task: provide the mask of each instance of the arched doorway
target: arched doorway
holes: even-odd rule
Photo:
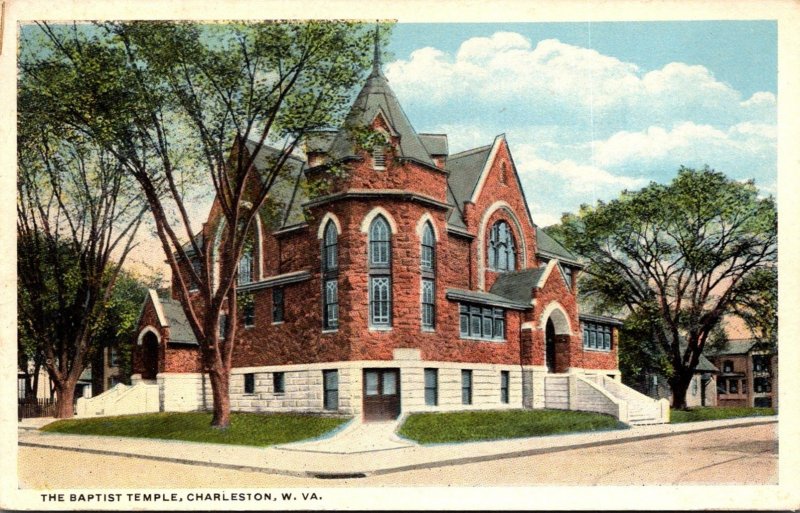
[[[159,349],[158,337],[152,332],[146,332],[142,339],[142,348],[141,352],[142,358],[142,379],[155,380],[158,373]]]
[[[546,322],[545,342],[546,340],[545,349],[547,372],[552,373],[556,372],[556,335],[555,328],[551,319]]]
[[[544,340],[545,363],[548,373],[557,373],[566,372],[570,366],[570,353],[569,348],[572,332],[567,312],[558,302],[552,301],[545,309],[541,317],[541,325],[544,329]]]

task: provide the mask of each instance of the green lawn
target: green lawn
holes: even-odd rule
[[[586,412],[555,410],[506,410],[502,411],[483,411],[411,414],[398,432],[401,436],[424,444],[531,437],[563,433],[623,429],[628,427],[611,416]]]
[[[677,423],[692,422],[710,420],[716,420],[741,417],[764,416],[768,416],[775,415],[775,410],[771,408],[730,407],[699,407],[686,410],[671,410],[670,415],[670,423]]]
[[[264,446],[291,442],[318,437],[336,428],[346,422],[348,418],[295,414],[275,414],[231,413],[231,426],[226,430],[210,428],[212,413],[200,412],[188,412],[186,413],[160,413],[64,420],[54,422],[43,427],[42,431],[75,434],[152,438],[226,444]]]

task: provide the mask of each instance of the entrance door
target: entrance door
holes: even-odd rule
[[[392,420],[398,417],[400,412],[400,392],[399,369],[365,369],[363,373],[363,408],[365,421],[378,420]]]
[[[153,332],[149,332],[144,335],[142,343],[142,379],[155,380],[158,373],[158,352],[159,350],[157,338]]]
[[[548,372],[553,373],[556,371],[556,340],[555,329],[552,321],[548,319],[546,326],[546,345],[545,349],[546,357],[546,364]]]

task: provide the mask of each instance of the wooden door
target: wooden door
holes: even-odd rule
[[[364,369],[363,374],[363,408],[365,421],[380,420],[392,420],[398,417],[400,413],[400,376],[399,369]]]
[[[555,329],[552,321],[548,319],[546,326],[546,345],[545,349],[546,357],[546,364],[548,372],[552,373],[556,372],[556,340]]]
[[[158,373],[158,366],[159,352],[158,341],[156,337],[153,333],[148,333],[143,337],[142,352],[142,379],[155,380]]]

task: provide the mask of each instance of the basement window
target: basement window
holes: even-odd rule
[[[254,394],[255,386],[255,375],[252,373],[244,374],[244,394]]]

